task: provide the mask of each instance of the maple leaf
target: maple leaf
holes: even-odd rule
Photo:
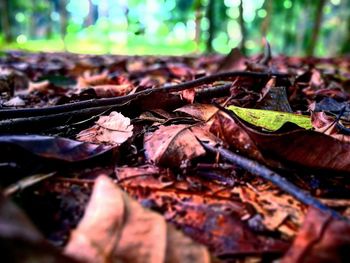
[[[120,145],[133,135],[133,125],[130,124],[130,119],[124,116],[120,113],[113,111],[107,116],[101,116],[94,126],[82,131],[77,135],[77,139],[81,141],[97,143],[106,143],[114,145]]]

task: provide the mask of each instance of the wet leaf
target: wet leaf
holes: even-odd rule
[[[74,162],[86,160],[102,154],[110,150],[111,147],[81,142],[76,141],[64,138],[56,137],[45,136],[35,135],[11,135],[7,136],[0,136],[0,146],[4,148],[7,147],[8,151],[10,150],[16,152],[18,148],[19,148],[42,158],[65,161],[70,162]]]

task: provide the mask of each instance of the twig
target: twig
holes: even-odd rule
[[[291,183],[281,176],[263,165],[257,162],[241,156],[221,147],[217,147],[213,146],[206,142],[200,141],[204,148],[214,153],[220,154],[223,158],[232,163],[238,165],[243,168],[250,173],[263,178],[274,184],[284,191],[291,195],[301,202],[307,205],[312,206],[324,212],[328,213],[337,219],[348,221],[350,221],[341,215],[318,200]]]
[[[151,89],[140,91],[129,95],[112,98],[108,98],[96,99],[84,101],[61,105],[42,108],[20,109],[12,110],[14,109],[0,110],[0,119],[20,118],[49,115],[50,114],[57,114],[66,112],[70,112],[82,109],[105,106],[112,106],[116,104],[124,103],[135,99],[141,96],[148,96],[155,93],[172,92],[193,88],[204,84],[208,84],[216,81],[231,80],[237,77],[257,77],[261,78],[274,76],[279,77],[288,77],[288,74],[278,73],[263,73],[243,71],[236,71],[232,72],[225,72],[199,78],[194,80],[179,84]]]
[[[72,112],[67,112],[56,114],[28,117],[0,120],[0,133],[5,133],[21,131],[31,132],[32,131],[38,131],[62,125],[68,125],[68,120],[77,121],[76,119],[87,118],[91,119],[91,115],[97,116],[101,113],[117,108],[124,105],[116,105],[112,107],[108,106],[97,107],[91,108],[83,109]]]
[[[32,186],[38,183],[55,175],[57,173],[55,172],[51,172],[53,173],[43,174],[38,174],[24,178],[13,184],[4,189],[3,193],[5,196],[9,196],[28,187]]]
[[[260,64],[267,66],[271,59],[272,58],[271,53],[271,47],[269,43],[266,38],[263,38],[264,46],[264,52],[263,57],[260,61]]]

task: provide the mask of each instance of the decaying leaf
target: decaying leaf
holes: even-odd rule
[[[210,127],[210,131],[219,138],[233,148],[257,160],[263,160],[262,156],[254,141],[250,138],[246,131],[239,125],[238,125],[236,121],[227,114],[221,111],[216,114],[213,122]]]
[[[312,208],[310,208],[305,218],[303,225],[289,250],[283,258],[281,262],[286,263],[292,262],[301,263],[312,263],[316,262],[318,263],[335,262],[333,263],[347,262],[349,258],[350,242],[350,225],[348,222],[334,219],[329,215]]]
[[[311,121],[310,117],[296,114],[266,110],[252,109],[243,108],[231,105],[227,108],[236,114],[236,115],[245,121],[256,126],[261,127],[267,130],[271,131],[275,131],[282,127],[287,122],[293,123],[305,129],[311,129],[312,127]]]
[[[310,130],[293,130],[293,131],[276,134],[265,133],[259,132],[248,127],[245,127],[245,130],[254,141],[263,154],[274,158],[281,161],[286,161],[306,167],[317,169],[324,169],[342,172],[350,172],[350,143],[342,142],[327,135]]]
[[[120,145],[133,135],[133,125],[131,125],[129,118],[125,117],[120,113],[114,111],[107,116],[101,116],[94,126],[82,131],[77,135],[77,139],[81,141],[96,143],[105,143],[113,145]]]
[[[129,84],[123,84],[119,85],[99,85],[90,87],[96,92],[97,97],[102,98],[114,97],[123,96],[128,94],[133,90],[133,86]]]
[[[294,237],[298,228],[301,224],[305,213],[303,205],[292,197],[286,194],[282,193],[275,189],[268,189],[265,185],[261,185],[254,188],[253,187],[241,186],[234,189],[233,191],[238,193],[243,201],[249,203],[263,216],[262,221],[264,226],[271,231],[277,230],[281,233],[285,235],[285,237]]]
[[[125,194],[106,176],[100,176],[96,181],[93,193],[83,218],[77,228],[73,233],[69,242],[65,249],[65,253],[85,262],[179,262],[209,262],[210,260],[208,251],[201,245],[195,243],[172,227],[167,225],[163,217],[144,208]]]
[[[49,244],[33,225],[21,210],[1,194],[0,197],[0,239],[1,261],[4,262],[12,262],[17,263],[28,262],[47,263],[45,262],[62,263],[66,262],[69,263],[78,262],[71,258],[63,255],[59,251]]]
[[[14,155],[18,153],[23,156],[23,152],[19,151],[19,149],[25,150],[27,152],[42,158],[72,162],[81,161],[86,160],[109,151],[112,147],[93,144],[84,142],[80,142],[64,138],[47,136],[33,135],[11,135],[9,136],[0,136],[0,146],[7,149],[7,154],[11,153]],[[7,156],[3,155],[0,157],[4,158]]]
[[[200,128],[182,124],[180,125],[161,126],[156,132],[146,134],[144,140],[144,145],[146,152],[146,157],[150,160],[157,164],[175,166],[179,166],[183,161],[190,160],[205,154],[205,151],[198,141],[196,137],[206,140],[215,141],[215,137],[205,130]]]
[[[189,104],[179,108],[175,110],[175,112],[179,112],[187,114],[199,120],[206,121],[207,121],[211,118],[218,112],[218,108],[213,105],[209,104],[202,104],[197,103],[193,104]]]

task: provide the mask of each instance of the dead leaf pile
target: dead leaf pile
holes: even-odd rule
[[[0,244],[5,262],[268,262],[346,262],[349,247],[350,181],[348,174],[350,170],[350,59],[346,57],[325,59],[278,56],[270,58],[265,40],[265,55],[244,56],[235,48],[227,56],[217,55],[181,57],[157,57],[76,55],[67,53],[33,54],[22,52],[9,52],[0,59],[0,147]]]

